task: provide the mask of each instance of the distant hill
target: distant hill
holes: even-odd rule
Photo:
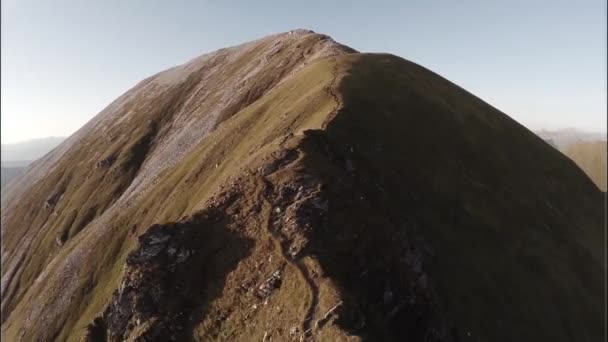
[[[0,155],[3,166],[9,166],[4,164],[16,161],[33,161],[43,156],[65,140],[65,137],[46,137],[48,138],[34,139],[16,143],[4,144],[1,145]]]
[[[607,141],[595,141],[593,142],[583,142],[573,144],[567,147],[563,152],[577,164],[596,184],[603,192],[607,190],[606,174],[607,170]]]
[[[5,166],[1,167],[0,180],[1,185],[0,188],[4,189],[5,185],[9,183],[11,180],[19,175],[23,172],[25,168],[23,167],[3,167]]]
[[[15,178],[19,175],[22,174],[25,169],[32,161],[26,160],[17,160],[15,161],[3,161],[0,163],[1,167],[1,185],[0,189],[4,190],[4,188],[11,180]]]
[[[593,132],[589,132],[573,129],[565,129],[561,130],[542,130],[534,132],[545,140],[549,144],[563,153],[571,159],[587,174],[602,191],[607,191],[606,179],[607,165],[606,148],[607,144],[606,139],[606,133]]]
[[[34,161],[32,160],[10,160],[6,161],[1,161],[0,164],[2,168],[22,167],[26,167],[27,166]]]
[[[543,139],[560,150],[563,150],[569,146],[577,143],[606,140],[606,133],[598,132],[589,132],[567,127],[566,129],[554,130],[538,130],[534,132]]]
[[[28,140],[18,143],[2,144],[0,152],[1,178],[1,188],[3,192],[5,187],[13,179],[22,174],[27,166],[35,160],[40,158],[49,152],[65,140],[65,137],[48,137],[46,138]]]
[[[359,53],[326,36],[303,29],[271,36],[197,57],[190,62],[146,78],[122,95],[58,147],[30,165],[22,176],[9,184],[2,199],[1,328],[4,341],[360,341],[507,342],[516,341],[588,342],[604,340],[605,267],[603,194],[574,162],[505,114],[460,87],[424,67],[394,55]]]

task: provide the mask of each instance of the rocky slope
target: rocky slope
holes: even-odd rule
[[[574,163],[502,113],[443,78],[406,60],[386,54],[362,54],[313,32],[297,30],[208,54],[142,81],[8,186],[2,205],[2,337],[13,341],[164,341],[171,340],[288,341],[376,341],[509,341],[513,340],[594,341],[602,338],[604,309],[603,196]]]

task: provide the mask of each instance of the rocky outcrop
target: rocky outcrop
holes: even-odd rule
[[[162,341],[182,341],[192,334],[192,324],[200,319],[202,306],[212,290],[206,284],[210,283],[209,277],[214,277],[213,282],[217,281],[215,272],[219,269],[224,273],[234,267],[233,263],[244,257],[250,243],[230,232],[228,228],[231,223],[224,213],[225,208],[237,199],[233,196],[217,207],[211,208],[179,222],[164,224],[156,224],[148,228],[138,239],[138,247],[128,255],[119,288],[115,291],[110,302],[101,315],[88,325],[84,337],[84,341],[120,341],[129,340]],[[224,248],[228,245],[232,248],[230,259],[217,260],[217,248]]]

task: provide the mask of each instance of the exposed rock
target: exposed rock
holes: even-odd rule
[[[52,194],[45,202],[45,208],[47,209],[54,208],[55,206],[58,202],[63,196],[65,189],[61,187]]]
[[[99,161],[96,165],[97,168],[101,168],[106,169],[110,167],[116,160],[117,159],[115,155],[111,155]]]
[[[230,243],[231,237],[225,237],[227,233],[222,226],[217,225],[220,209],[210,209],[205,212],[177,223],[151,225],[139,238],[138,247],[128,255],[122,277],[122,281],[102,315],[98,317],[88,326],[86,334],[88,341],[105,341],[105,339],[95,339],[102,327],[105,327],[108,341],[120,341],[133,338],[149,341],[181,341],[188,333],[185,329],[204,293],[205,286],[199,282],[205,274],[204,270],[212,268],[213,246],[219,243]],[[217,202],[220,206],[230,204],[225,202]],[[193,274],[192,269],[201,269]],[[203,260],[207,262],[203,269]]]
[[[261,298],[266,298],[270,296],[274,290],[278,289],[281,285],[281,274],[280,270],[277,270],[267,279],[258,287],[257,295]]]

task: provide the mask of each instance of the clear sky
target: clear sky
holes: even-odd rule
[[[145,77],[206,52],[295,28],[308,28],[331,36],[336,40],[363,52],[389,52],[421,64],[465,88],[527,126],[552,128],[569,127],[597,131],[606,131],[606,0],[510,0],[506,1],[472,0],[319,1],[313,0],[287,1],[244,1],[54,0],[2,0],[1,43],[1,139],[4,143],[49,136],[67,136],[84,124],[114,99]]]

